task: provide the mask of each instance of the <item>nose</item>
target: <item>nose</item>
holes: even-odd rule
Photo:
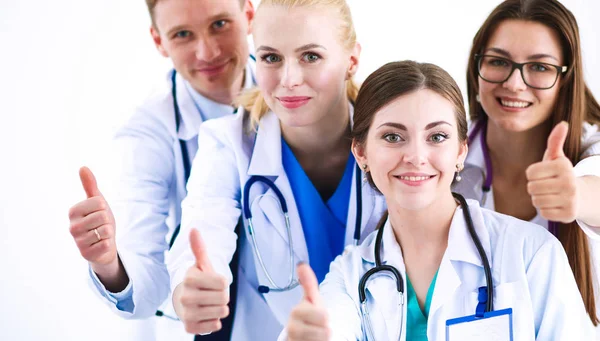
[[[206,62],[210,62],[214,60],[221,54],[221,50],[217,40],[215,38],[207,37],[200,38],[196,47],[196,58]]]
[[[403,161],[407,163],[411,164],[416,167],[422,166],[426,164],[427,157],[426,152],[426,146],[422,145],[425,143],[414,139],[408,143],[405,148],[405,152],[403,157]]]
[[[291,61],[285,63],[283,70],[283,74],[281,80],[281,85],[287,89],[291,89],[303,83],[303,77],[301,67],[296,61]]]
[[[517,69],[515,69],[508,79],[503,83],[503,87],[513,92],[517,92],[526,90],[527,86],[524,82],[521,70]]]

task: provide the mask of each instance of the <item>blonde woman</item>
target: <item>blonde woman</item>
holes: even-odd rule
[[[303,297],[294,272],[297,262],[307,262],[314,268],[318,278],[322,279],[329,269],[329,264],[347,245],[359,243],[372,229],[384,211],[383,198],[362,181],[363,175],[351,153],[351,120],[357,88],[351,80],[359,64],[360,47],[357,42],[349,8],[345,0],[263,0],[257,10],[253,25],[253,35],[256,48],[258,89],[241,99],[242,105],[237,115],[205,124],[200,128],[199,147],[188,184],[188,197],[183,201],[182,234],[191,238],[179,238],[170,253],[174,256],[169,264],[176,311],[189,333],[206,334],[223,328],[220,319],[235,312],[231,336],[235,340],[275,340],[285,324],[291,309]]]

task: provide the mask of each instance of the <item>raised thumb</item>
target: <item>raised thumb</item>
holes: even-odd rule
[[[297,270],[298,278],[300,283],[303,288],[304,294],[304,298],[309,302],[315,305],[321,305],[321,300],[320,298],[318,281],[313,271],[309,265],[305,263],[297,265]]]
[[[79,173],[80,179],[88,199],[95,196],[100,196],[102,195],[97,186],[96,178],[90,169],[84,166],[80,168]]]
[[[564,146],[568,133],[569,125],[566,121],[562,121],[554,127],[549,136],[547,142],[547,146],[546,150],[544,154],[544,161],[550,161],[565,156],[564,151]]]
[[[190,240],[191,248],[196,260],[196,266],[201,270],[205,272],[213,272],[213,269],[208,257],[206,246],[198,230],[194,228],[192,228],[189,236]]]

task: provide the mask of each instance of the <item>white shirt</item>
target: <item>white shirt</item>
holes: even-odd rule
[[[181,118],[179,132],[176,129],[171,77],[173,71],[169,71],[157,93],[140,106],[126,125],[117,132],[115,139],[115,168],[117,173],[116,200],[110,203],[116,222],[118,253],[130,279],[128,286],[121,293],[111,293],[107,291],[90,267],[89,274],[92,288],[114,313],[127,319],[151,318],[159,308],[170,316],[176,316],[171,304],[169,275],[165,263],[165,253],[168,249],[168,243],[174,230],[180,224],[181,202],[186,194],[183,160],[179,140],[185,140],[190,159],[194,158],[198,148],[197,135],[205,113],[210,112],[210,116],[232,116],[233,108],[207,99],[195,92],[181,74],[176,74],[177,96]],[[159,317],[156,322],[167,327],[157,327],[157,339],[176,339],[178,333],[186,340],[194,339],[184,329],[181,322]],[[250,61],[246,67],[244,89],[254,85],[254,62]],[[195,102],[192,95],[203,100]]]
[[[593,325],[588,317],[564,251],[559,241],[547,231],[539,226],[488,210],[480,208],[475,200],[467,200],[474,226],[490,264],[494,288],[494,311],[512,307],[514,341],[545,340],[590,340],[594,334]],[[478,288],[485,285],[485,277],[480,256],[468,231],[461,207],[457,207],[450,227],[448,243],[439,268],[429,311],[427,334],[429,341],[446,341],[445,324],[448,319],[473,315],[478,302]],[[332,263],[331,270],[320,287],[320,294],[328,312],[329,323],[334,341],[349,340],[364,340],[359,297],[359,281],[366,272],[375,266],[374,250],[376,232],[373,232],[360,246],[350,249]],[[398,340],[399,323],[403,323],[401,341],[406,339],[406,302],[402,307],[404,317],[400,320],[400,310],[395,299],[396,282],[386,275],[372,277],[367,286],[367,303],[376,340]],[[406,272],[401,250],[389,221],[384,226],[382,242],[382,264],[394,266],[401,274],[406,288]],[[284,331],[279,340],[288,338]]]

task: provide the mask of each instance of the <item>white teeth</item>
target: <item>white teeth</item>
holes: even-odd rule
[[[418,177],[412,176],[400,176],[401,181],[402,180],[411,181],[422,181],[426,180],[430,178],[429,176],[416,176]]]
[[[503,106],[520,108],[524,108],[529,106],[531,104],[528,102],[514,101],[510,101],[502,100],[501,98],[501,103]]]

